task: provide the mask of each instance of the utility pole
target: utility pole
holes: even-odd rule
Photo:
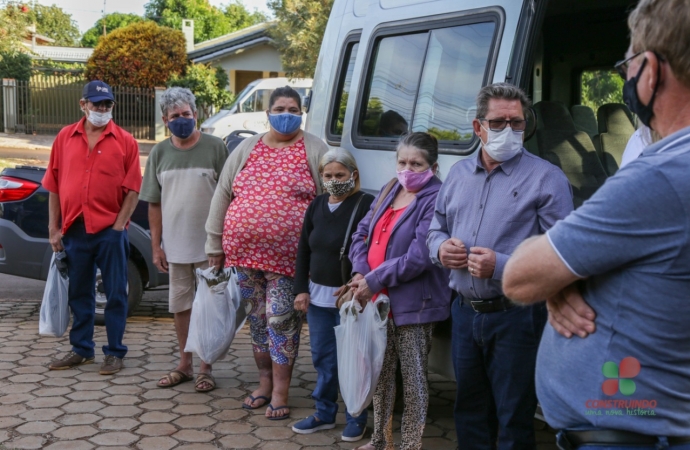
[[[103,35],[105,38],[106,34],[106,1],[108,0],[104,0],[103,13],[102,19],[103,29]]]

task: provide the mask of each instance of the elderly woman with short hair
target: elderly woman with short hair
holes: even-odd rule
[[[336,293],[340,292],[349,279],[343,279],[343,275],[351,272],[352,266],[347,255],[350,244],[350,235],[346,237],[349,226],[351,234],[369,209],[374,196],[360,191],[359,172],[354,158],[346,149],[333,149],[323,156],[319,170],[324,187],[327,192],[315,198],[306,212],[297,256],[297,265],[294,290],[296,309],[307,313],[313,363],[317,373],[316,386],[312,394],[317,409],[314,414],[293,425],[293,431],[300,434],[308,434],[321,430],[334,428],[338,404],[338,374],[336,341],[334,329],[340,322],[340,315],[336,305]],[[352,442],[361,439],[366,430],[367,410],[355,419],[346,413],[347,424],[342,434],[342,440]],[[345,248],[341,262],[341,249],[345,242]]]
[[[280,420],[289,418],[288,393],[293,367],[298,352],[302,315],[294,309],[293,289],[297,249],[305,211],[313,199],[322,192],[318,166],[321,158],[329,149],[318,137],[302,131],[300,127],[302,121],[301,98],[295,90],[287,86],[275,90],[270,97],[268,115],[270,129],[267,133],[251,137],[242,142],[229,157],[221,174],[206,225],[207,236],[206,249],[210,265],[217,268],[236,266],[243,299],[246,301],[255,361],[259,370],[260,385],[244,401],[243,408],[254,409],[267,405],[266,417],[271,420]]]

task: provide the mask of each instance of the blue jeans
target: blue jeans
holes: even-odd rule
[[[308,308],[307,315],[310,337],[311,349],[313,364],[317,372],[317,381],[312,396],[316,406],[316,417],[323,422],[330,423],[335,422],[338,406],[338,392],[339,388],[336,341],[334,327],[340,324],[340,314],[337,308],[322,307],[311,304]],[[346,419],[348,423],[353,422],[366,425],[368,413],[366,409],[356,419],[346,412]]]
[[[544,303],[525,307],[514,307],[506,311],[487,313],[477,313],[468,305],[463,305],[459,299],[455,299],[451,308],[453,325],[452,336],[452,354],[457,387],[454,415],[459,449],[486,450],[498,448],[503,450],[536,449],[533,420],[537,405],[534,379],[537,350],[546,320],[546,311]]]
[[[566,440],[563,431],[560,431],[557,435],[557,445],[562,450],[619,450],[627,448],[633,448],[636,450],[663,450],[667,449],[672,450],[690,450],[690,443],[686,443],[674,445],[669,445],[667,441],[667,437],[659,437],[659,441],[655,446],[621,445],[612,445],[608,444],[604,445],[584,445],[577,447],[573,447]],[[583,430],[583,428],[572,428],[571,430]],[[595,428],[585,428],[588,429],[597,429]]]
[[[67,256],[69,281],[68,298],[73,317],[73,322],[70,334],[70,341],[74,352],[85,358],[93,357],[95,344],[93,340],[94,328],[96,267],[100,268],[107,301],[105,309],[105,322],[108,344],[102,348],[104,354],[124,358],[128,348],[122,343],[127,315],[127,263],[129,252],[127,230],[120,232],[109,227],[95,234],[87,234],[83,222],[74,222],[63,237],[63,242]]]

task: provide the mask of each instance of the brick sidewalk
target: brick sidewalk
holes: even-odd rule
[[[257,375],[247,329],[242,330],[233,343],[229,357],[213,365],[218,388],[207,394],[196,393],[191,382],[168,389],[156,388],[156,381],[175,366],[178,357],[174,330],[170,318],[131,317],[124,339],[130,350],[125,360],[125,369],[113,376],[98,375],[102,355],[97,350],[96,363],[65,371],[48,371],[46,366],[54,356],[70,349],[67,336],[60,338],[40,337],[37,333],[37,301],[0,301],[0,449],[35,448],[77,450],[97,448],[120,449],[180,449],[251,448],[287,450],[321,448],[352,448],[367,442],[345,443],[339,440],[344,424],[344,413],[339,412],[335,429],[308,435],[295,435],[290,428],[293,423],[313,413],[313,401],[309,398],[316,379],[310,356],[306,326],[290,392],[291,419],[284,421],[269,421],[263,416],[264,408],[249,412],[241,408],[242,400],[256,387]],[[455,384],[430,373],[431,401],[423,443],[424,449],[454,449],[456,445],[452,413]],[[555,449],[552,432],[538,431],[539,450]],[[104,327],[97,327],[95,340],[98,349],[105,341]],[[399,431],[400,415],[395,415],[394,428]],[[369,429],[374,422],[371,413]]]

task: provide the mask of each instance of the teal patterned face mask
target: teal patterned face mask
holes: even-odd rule
[[[341,197],[347,194],[353,190],[355,185],[355,181],[352,175],[348,181],[331,180],[323,183],[324,188],[331,196],[336,197]]]

